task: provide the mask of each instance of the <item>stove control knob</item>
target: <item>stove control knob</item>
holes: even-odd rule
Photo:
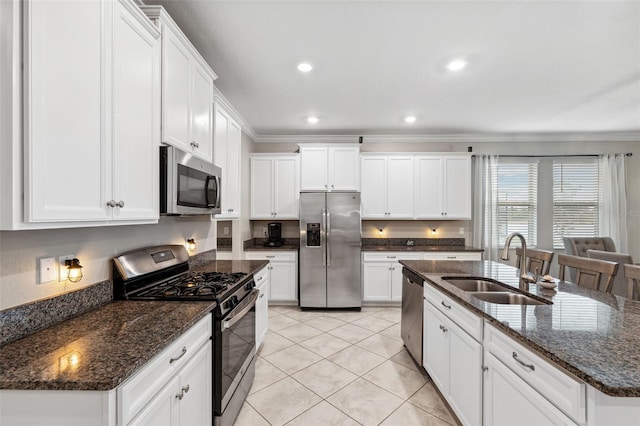
[[[253,281],[251,281],[245,285],[245,290],[250,291],[255,287],[255,282]]]
[[[233,295],[231,299],[234,307],[235,306],[239,303],[237,296]]]

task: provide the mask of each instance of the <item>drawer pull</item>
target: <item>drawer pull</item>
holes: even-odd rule
[[[264,293],[260,295],[260,298],[263,298],[264,297]]]
[[[446,327],[445,327],[441,324],[439,327],[443,333],[446,333],[448,331]]]
[[[185,394],[189,392],[190,386],[187,384],[186,386],[182,387],[180,394],[177,394],[176,397],[178,400],[182,400],[183,399]]]
[[[387,256],[387,258],[394,259],[398,256]]]
[[[447,259],[457,259],[457,256],[447,256]]]
[[[266,255],[266,258],[275,258],[275,255]]]
[[[261,276],[257,278],[257,281],[260,281],[264,278]]]
[[[171,364],[176,361],[177,361],[183,357],[186,354],[187,350],[186,346],[183,346],[181,353],[178,357],[174,358],[171,358],[169,362]]]
[[[444,303],[446,302],[442,301],[441,300],[441,305],[448,309],[451,309],[451,306]]]
[[[529,369],[532,371],[536,370],[535,369],[535,366],[531,364],[527,364],[523,362],[523,361],[519,359],[517,354],[514,350],[514,352],[512,352],[512,356],[518,363],[524,367]]]

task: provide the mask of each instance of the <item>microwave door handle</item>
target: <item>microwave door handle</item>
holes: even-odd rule
[[[210,200],[209,199],[209,189],[211,178],[211,176],[207,176],[205,182],[205,202],[208,208],[209,207],[213,207]]]
[[[221,180],[223,178],[214,176],[213,178],[217,181],[217,185],[216,198],[215,208],[220,208],[221,206],[221,189],[222,191]]]

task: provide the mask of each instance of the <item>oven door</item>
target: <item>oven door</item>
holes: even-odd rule
[[[258,289],[254,289],[227,315],[220,321],[221,375],[221,405],[220,410],[224,411],[240,382],[255,354],[256,336],[256,328],[255,305],[260,293]]]

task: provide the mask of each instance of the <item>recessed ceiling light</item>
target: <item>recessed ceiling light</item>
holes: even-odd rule
[[[313,116],[309,116],[307,119],[307,122],[311,124],[315,124],[318,123],[319,120],[318,117]]]
[[[416,117],[411,115],[406,117],[405,117],[404,121],[407,123],[414,123],[416,121]]]
[[[450,61],[446,66],[446,68],[450,71],[454,72],[459,71],[465,68],[468,64],[467,60],[460,58]]]
[[[297,69],[301,72],[305,73],[310,72],[313,68],[313,67],[310,63],[302,62],[304,63],[300,63],[297,65]]]

